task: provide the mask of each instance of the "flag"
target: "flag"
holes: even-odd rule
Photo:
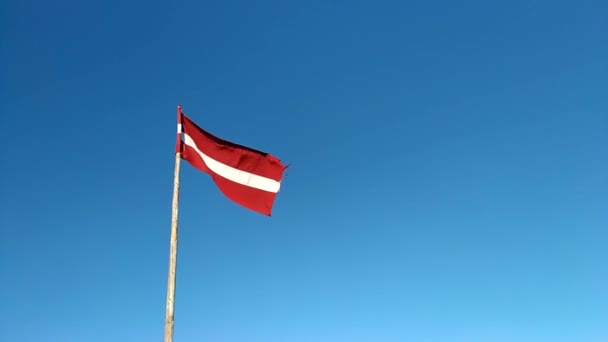
[[[194,167],[199,170],[210,175],[217,187],[227,198],[244,207],[270,217],[276,196],[280,189],[283,173],[286,167],[279,159],[267,153],[221,139],[202,129],[180,111],[178,118],[178,142],[177,151],[181,153],[181,157]]]

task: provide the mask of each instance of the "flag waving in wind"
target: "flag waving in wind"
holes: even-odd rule
[[[244,207],[264,215],[270,216],[276,196],[280,189],[283,173],[286,168],[279,159],[267,153],[221,139],[207,132],[198,126],[180,110],[178,114],[178,131],[177,152],[181,152],[181,157],[197,169],[210,175],[221,192],[232,201]]]

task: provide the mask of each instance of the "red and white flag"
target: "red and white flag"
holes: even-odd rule
[[[276,196],[280,189],[283,173],[286,168],[279,159],[267,153],[221,139],[207,132],[198,126],[184,114],[180,110],[178,120],[178,132],[177,152],[181,152],[182,159],[186,160],[195,168],[210,175],[222,193],[231,200],[244,207],[264,215],[270,216]]]

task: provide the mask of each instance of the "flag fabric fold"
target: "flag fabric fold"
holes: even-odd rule
[[[279,159],[267,153],[221,139],[202,129],[182,112],[178,119],[178,144],[177,148],[181,153],[182,159],[187,161],[195,168],[210,175],[216,185],[225,196],[234,202],[244,207],[270,217],[276,196],[280,189],[284,171],[286,167]]]

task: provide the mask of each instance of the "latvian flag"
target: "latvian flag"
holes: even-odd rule
[[[275,198],[280,188],[283,172],[286,168],[279,159],[267,153],[259,151],[221,139],[203,130],[185,115],[180,108],[178,115],[178,141],[177,152],[181,152],[181,157],[197,169],[210,175],[222,193],[231,200],[244,207],[270,217]]]

